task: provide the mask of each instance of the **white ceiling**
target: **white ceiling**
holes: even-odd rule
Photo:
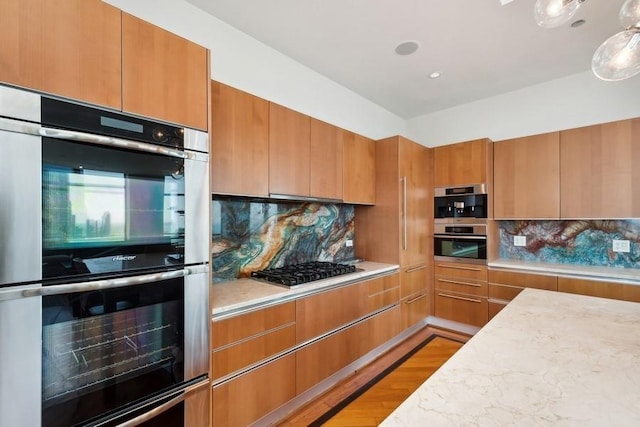
[[[199,8],[405,119],[411,118],[551,80],[590,69],[592,53],[606,39],[622,29],[618,21],[618,12],[624,0],[586,0],[572,20],[585,19],[587,24],[572,29],[569,22],[560,28],[544,29],[537,26],[533,18],[534,0],[516,0],[504,6],[496,0],[187,0]],[[418,51],[411,56],[400,56],[393,51],[400,42],[414,40],[420,44]],[[432,80],[427,77],[432,71],[441,71],[442,77]]]

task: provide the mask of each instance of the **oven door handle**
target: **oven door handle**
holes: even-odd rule
[[[110,289],[128,286],[134,286],[159,281],[173,279],[193,274],[207,271],[207,265],[202,265],[179,270],[157,273],[148,274],[139,276],[84,282],[69,284],[55,285],[43,287],[26,289],[21,291],[21,297],[30,297],[47,296]]]
[[[82,132],[67,130],[44,127],[36,123],[27,122],[4,118],[0,118],[0,130],[37,136],[68,140],[100,145],[133,150],[163,155],[185,159],[191,158],[190,154],[183,151],[142,142],[91,134]]]
[[[465,234],[467,235],[460,234],[462,235],[454,234],[434,234],[434,238],[454,238],[458,239],[475,240],[486,240],[486,235],[471,235]]]
[[[117,427],[134,427],[148,421],[186,400],[188,394],[192,393],[206,386],[210,385],[209,379],[207,379],[186,388],[178,395],[170,400],[155,408],[132,419],[117,425]]]

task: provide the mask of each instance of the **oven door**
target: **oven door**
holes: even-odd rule
[[[434,235],[434,251],[435,259],[443,261],[448,261],[457,260],[471,263],[486,264],[486,252],[487,241],[486,236],[447,235]]]
[[[208,294],[207,266],[126,278],[44,287],[34,291],[42,296],[42,425],[50,426],[97,425],[120,415],[148,405],[150,401],[207,376],[208,368],[208,321]]]

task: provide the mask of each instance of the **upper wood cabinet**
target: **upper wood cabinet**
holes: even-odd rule
[[[213,193],[224,194],[257,196],[268,197],[269,193],[269,102],[265,100],[212,80],[211,85],[211,106],[212,110],[210,131],[211,139],[211,188]]]
[[[493,149],[494,153],[494,218],[499,219],[558,219],[560,214],[560,141],[559,132],[550,133],[495,142]]]
[[[97,0],[0,0],[0,81],[15,85],[117,109],[121,109],[121,13],[119,9]]]
[[[561,218],[640,218],[640,119],[633,119],[568,130],[560,132],[561,186]]]
[[[309,170],[310,154],[310,130],[311,122],[310,117],[274,103],[270,103],[269,126],[269,192],[276,194],[306,196],[310,196],[310,174]]]
[[[311,118],[310,129],[310,158],[309,171],[310,187],[309,194],[315,197],[340,200],[343,199],[343,150],[344,142],[348,137],[349,132],[343,129],[319,120]]]
[[[185,125],[189,127],[207,130],[208,112],[207,108],[209,86],[208,63],[208,53],[205,48],[126,13],[122,13],[122,110]]]
[[[488,183],[491,178],[490,174],[492,158],[491,147],[491,141],[487,139],[480,139],[444,146],[434,147],[434,186],[437,187],[483,183]]]
[[[376,159],[375,150],[375,141],[360,135],[348,132],[344,141],[343,154],[343,199],[345,203],[371,205],[375,203],[375,189],[376,185],[375,166]]]

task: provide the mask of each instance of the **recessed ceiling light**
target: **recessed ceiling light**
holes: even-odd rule
[[[441,76],[441,72],[437,72],[437,71],[429,74],[428,77],[431,79],[435,79],[440,77]]]
[[[395,47],[395,51],[398,55],[402,55],[404,56],[409,55],[415,53],[418,49],[420,44],[416,41],[406,41],[397,45],[396,49]]]
[[[581,26],[587,22],[583,19],[581,19],[579,20],[574,21],[571,25],[572,28],[576,28],[580,26]]]

